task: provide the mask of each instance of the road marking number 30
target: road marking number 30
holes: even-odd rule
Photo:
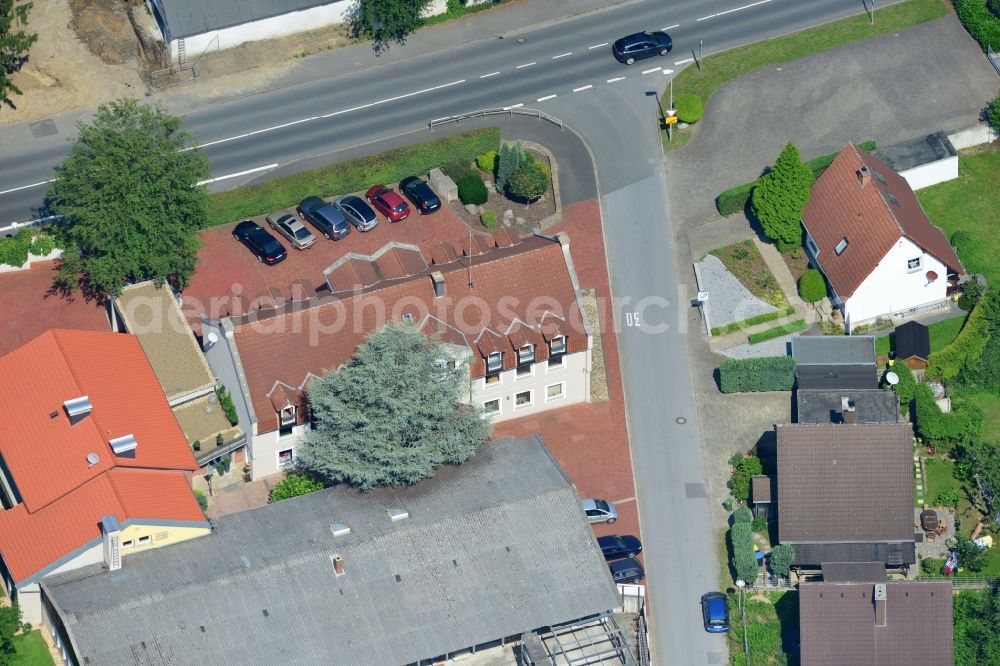
[[[625,312],[625,322],[627,327],[637,327],[641,326],[641,322],[639,312]]]

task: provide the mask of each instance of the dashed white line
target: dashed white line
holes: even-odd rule
[[[2,195],[47,184],[51,183],[55,181],[55,179],[50,179],[35,183],[9,189],[8,190],[0,191],[0,195]]]
[[[727,14],[739,11],[770,2],[772,0],[759,0],[758,2],[750,3],[750,4],[716,13],[708,16],[702,17],[697,19],[697,22],[706,20]]]
[[[624,80],[628,77],[616,77],[609,79],[605,82],[609,83],[613,83],[619,81]]]
[[[598,44],[588,47],[588,50],[592,50],[598,48],[603,47],[608,45],[608,42]]]
[[[551,99],[555,98],[557,97],[556,93],[551,95],[545,96],[537,99],[536,101],[539,102],[545,101]]]
[[[661,30],[666,31],[675,28],[676,28],[680,26],[680,24],[676,24],[664,28]]]
[[[655,72],[661,71],[662,67],[656,67],[654,68],[648,69],[641,72],[643,75]]]
[[[363,109],[368,108],[374,106],[374,104],[369,104],[361,105],[361,106],[344,109],[333,112],[319,116],[323,119],[332,117],[346,113]]]
[[[588,85],[576,88],[573,89],[573,92],[578,92],[589,89],[593,88],[593,85],[589,84]]]
[[[516,69],[520,69],[532,66],[536,64],[536,62],[531,62],[529,63],[528,63],[516,66],[515,70]]]
[[[683,60],[677,61],[673,64],[675,65],[680,65],[689,63],[694,61],[694,58],[688,58]]]
[[[481,79],[487,78],[501,74],[498,70],[497,72],[490,73],[479,77]]]
[[[505,110],[509,110],[522,107],[525,105],[522,103],[518,103],[510,106],[502,107],[504,111]]]
[[[716,14],[712,14],[712,15],[707,16],[696,19],[697,22],[699,22],[713,18],[717,15]]]
[[[567,52],[552,57],[552,59],[558,59],[566,57],[572,55],[572,52]]]
[[[263,166],[239,172],[205,180],[197,182],[197,185],[203,185],[250,174],[275,168],[279,166],[276,162],[272,164]]]

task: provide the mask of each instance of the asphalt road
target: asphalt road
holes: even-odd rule
[[[185,117],[187,128],[195,134],[211,161],[215,190],[234,186],[274,169],[308,158],[326,155],[344,147],[420,129],[431,119],[487,108],[520,105],[544,110],[555,107],[557,100],[640,78],[661,79],[650,87],[660,88],[664,78],[658,67],[680,68],[692,59],[702,40],[706,54],[862,11],[859,3],[847,0],[710,0],[684,0],[667,4],[653,0],[640,0],[538,27],[530,10],[514,5],[488,20],[504,20],[505,30],[453,45],[444,26],[433,28],[378,59],[363,45],[317,55],[299,70],[256,94],[209,103],[191,101],[180,88],[159,98],[168,109]],[[0,129],[0,149],[5,167],[0,173],[0,228],[44,216],[44,189],[75,134],[75,121],[88,116],[86,112]],[[618,64],[609,53],[611,40],[637,30],[669,28],[675,46],[670,56],[640,61],[630,67]],[[474,25],[475,16],[461,25]]]

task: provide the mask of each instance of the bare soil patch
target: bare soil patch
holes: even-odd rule
[[[810,268],[808,258],[803,249],[799,248],[780,253],[782,258],[789,269],[795,282],[798,283],[799,278]]]

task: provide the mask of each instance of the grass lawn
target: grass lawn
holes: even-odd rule
[[[954,462],[948,459],[933,457],[925,460],[926,477],[925,481],[926,496],[928,504],[934,504],[937,497],[946,490],[953,489],[958,492],[960,499],[956,511],[961,524],[960,531],[968,537],[982,516],[972,505],[964,490],[963,483],[954,476],[955,466]]]
[[[968,153],[961,153],[959,159],[959,178],[917,191],[918,199],[933,223],[941,227],[949,238],[956,230],[965,229],[971,234],[974,241],[961,249],[959,256],[967,271],[985,275],[989,284],[994,285],[1000,284],[1000,234],[996,234],[996,225],[1000,217],[1000,200],[996,193],[996,186],[1000,179],[1000,147],[996,146]]]
[[[975,404],[983,410],[984,414],[984,432],[989,436],[1000,431],[1000,395],[994,394],[987,391],[983,391],[972,393],[963,392],[959,390],[956,393],[956,399],[963,401],[967,401]]]
[[[730,665],[741,666],[751,663],[755,665],[782,665],[799,663],[798,592],[770,592],[746,596],[747,638],[750,654],[748,659],[745,653],[738,594],[729,594],[730,618],[730,629],[728,641],[731,658]]]
[[[965,322],[965,315],[933,323],[928,326],[931,351],[935,353],[951,343],[957,336]],[[894,333],[888,335],[876,337],[875,350],[877,355],[887,356],[890,351],[894,351]]]
[[[869,17],[865,14],[836,21],[781,37],[763,41],[705,57],[701,69],[692,64],[674,78],[674,94],[691,93],[699,95],[706,104],[715,91],[730,80],[772,65],[796,59],[853,42],[892,32],[945,16],[949,10],[944,0],[909,0],[904,2],[877,9],[875,24],[871,24]]]
[[[11,661],[12,666],[56,666],[41,636],[40,631],[36,629],[27,634],[15,636],[14,643],[17,654]]]
[[[788,302],[777,281],[771,273],[758,249],[751,240],[748,240],[713,250],[709,253],[720,259],[727,270],[731,273],[755,296],[777,308],[782,309],[788,307]]]

